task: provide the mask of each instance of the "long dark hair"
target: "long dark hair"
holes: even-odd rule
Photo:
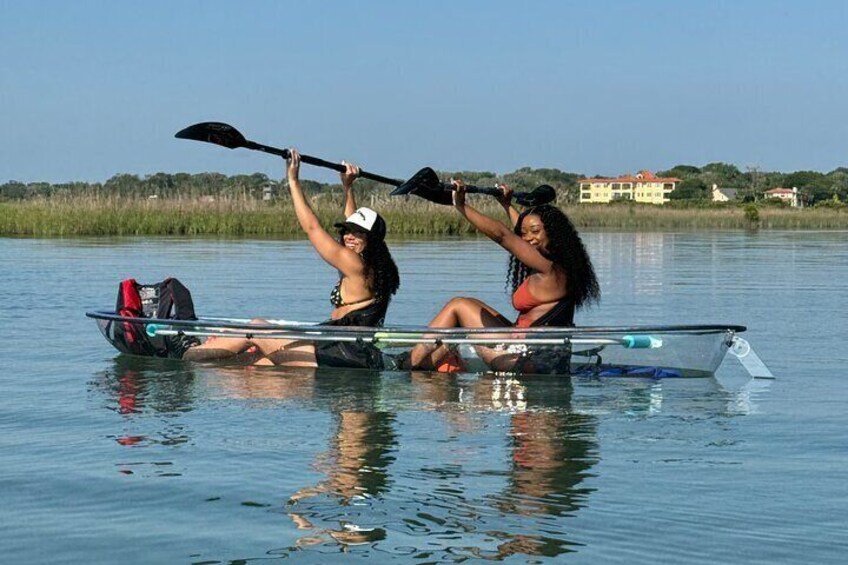
[[[520,236],[522,224],[526,216],[533,214],[539,216],[543,224],[549,241],[544,256],[565,272],[567,283],[567,296],[573,300],[575,308],[599,302],[601,293],[591,260],[575,227],[566,215],[554,206],[547,204],[527,209],[521,213],[515,225],[514,232]],[[514,292],[523,281],[531,274],[531,270],[514,256],[510,256],[506,285]]]
[[[367,239],[367,243],[361,256],[365,265],[364,275],[366,280],[370,281],[370,286],[376,297],[381,300],[389,301],[399,288],[400,282],[398,269],[384,240],[380,238],[373,238],[369,235]]]
[[[400,286],[399,271],[383,238],[374,236],[362,231],[366,239],[366,244],[361,256],[365,267],[363,275],[378,301],[383,300],[387,303],[391,300],[391,296],[395,294]],[[347,229],[340,229],[338,241],[344,247],[344,235]],[[343,276],[340,270],[339,275]]]

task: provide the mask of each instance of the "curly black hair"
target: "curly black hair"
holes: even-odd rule
[[[549,240],[545,256],[566,273],[567,285],[567,294],[573,301],[576,308],[599,302],[601,293],[592,262],[576,229],[567,216],[555,206],[547,204],[525,209],[520,215],[514,227],[514,232],[520,236],[522,224],[525,217],[532,214],[540,217]],[[523,281],[531,274],[531,270],[514,256],[510,256],[506,285],[514,293]]]
[[[398,269],[384,240],[375,238],[373,240],[369,238],[362,255],[365,266],[365,279],[371,282],[370,286],[376,296],[388,302],[397,291],[400,285],[400,281]]]

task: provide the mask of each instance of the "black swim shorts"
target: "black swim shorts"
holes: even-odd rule
[[[315,354],[317,365],[321,367],[365,369],[380,370],[384,368],[383,353],[372,344],[363,342],[346,342],[324,341],[315,343]]]

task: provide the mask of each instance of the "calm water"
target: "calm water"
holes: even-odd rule
[[[716,378],[681,380],[502,379],[491,376],[323,372],[302,375],[278,370],[220,369],[118,357],[83,311],[112,307],[122,277],[154,282],[173,274],[192,289],[198,310],[205,315],[264,316],[317,320],[329,313],[327,296],[335,277],[303,242],[223,241],[174,239],[0,240],[0,392],[0,555],[9,563],[265,563],[280,559],[319,564],[347,559],[406,562],[739,563],[842,563],[848,548],[848,384],[847,233],[746,233],[585,234],[602,282],[603,303],[578,317],[578,324],[733,323],[750,326],[746,336],[778,378],[751,381],[734,358],[728,358]],[[505,256],[487,240],[393,244],[404,282],[389,315],[390,323],[423,323],[453,294],[475,295],[509,312],[503,288]]]

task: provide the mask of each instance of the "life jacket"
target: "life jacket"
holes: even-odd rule
[[[127,279],[120,282],[115,311],[121,317],[190,320],[197,320],[190,291],[176,278],[168,278],[161,282],[152,284],[140,284],[134,279]],[[181,335],[175,336],[147,336],[145,324],[126,321],[116,322],[111,329],[112,340],[116,347],[123,352],[138,355],[169,358],[181,358],[186,348],[199,343],[198,338]]]

